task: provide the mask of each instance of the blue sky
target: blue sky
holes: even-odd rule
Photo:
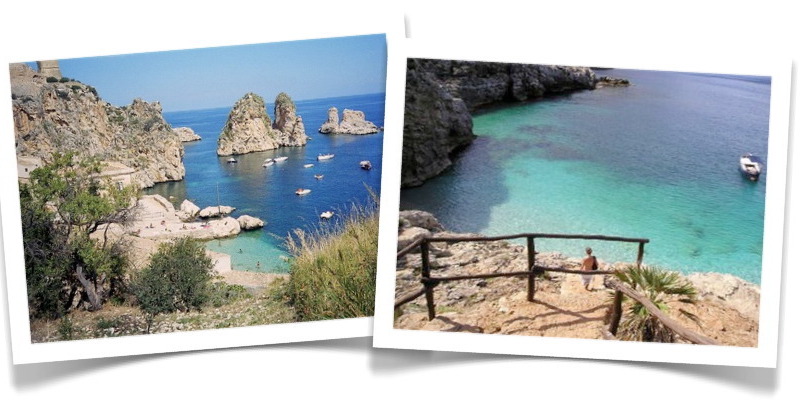
[[[385,92],[386,70],[386,35],[368,35],[339,38],[321,39],[161,52],[58,60],[62,75],[94,86],[103,99],[117,106],[130,104],[135,97],[149,101],[159,101],[165,111],[173,111],[222,107],[230,107],[247,92],[255,92],[271,102],[279,92],[287,92],[295,101],[300,100]]]

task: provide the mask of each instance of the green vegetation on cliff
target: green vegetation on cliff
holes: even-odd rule
[[[287,285],[287,293],[300,321],[305,321],[373,316],[374,312],[375,280],[377,260],[378,234],[378,215],[376,206],[358,207],[354,206],[346,220],[342,224],[310,234],[297,230],[294,237],[287,239],[288,247],[293,256],[291,263],[290,279]]]

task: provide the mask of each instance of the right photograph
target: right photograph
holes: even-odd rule
[[[771,184],[767,167],[772,77],[762,76],[409,58],[407,68],[393,329],[412,330],[749,347],[758,347],[767,184]]]

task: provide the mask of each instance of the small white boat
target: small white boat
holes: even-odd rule
[[[234,158],[232,157],[227,160],[227,163],[235,163],[239,162]]]
[[[319,180],[323,179],[324,175],[320,175],[322,174],[318,175],[314,175],[314,177],[318,180]]]
[[[275,162],[275,160],[271,159],[266,159],[264,163],[263,162],[262,167],[267,167],[273,165]]]
[[[321,212],[320,217],[322,219],[329,219],[335,214],[331,211],[326,211],[322,213]]]
[[[333,152],[328,154],[320,154],[317,156],[317,160],[328,160],[333,158],[334,156]]]
[[[752,181],[756,181],[759,177],[761,172],[761,165],[758,158],[750,153],[740,156],[740,170],[742,174]]]
[[[305,163],[304,168],[310,168],[314,166],[314,164],[306,164]]]
[[[277,162],[282,162],[287,160],[289,158],[286,156],[281,156],[283,157],[278,157],[274,158],[274,160],[277,164]]]
[[[300,196],[309,194],[312,191],[309,189],[298,188],[295,192],[295,194]]]
[[[365,160],[360,162],[360,168],[367,170],[370,170],[372,167],[371,163],[369,160]]]

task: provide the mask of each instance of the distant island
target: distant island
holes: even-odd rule
[[[262,97],[253,93],[247,93],[234,104],[227,121],[218,139],[217,155],[223,156],[243,154],[274,149],[284,146],[304,146],[308,139],[301,117],[296,114],[296,106],[287,93],[281,93],[276,97],[274,110],[275,120],[273,124],[266,110],[266,106]]]
[[[347,109],[343,110],[341,123],[339,120],[337,107],[331,107],[328,111],[328,117],[319,130],[320,133],[329,134],[347,134],[356,135],[371,134],[379,132],[379,128],[374,123],[367,121],[364,112],[360,111]]]

